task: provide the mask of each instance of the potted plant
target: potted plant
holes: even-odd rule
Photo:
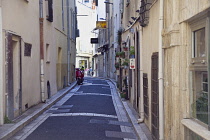
[[[119,56],[122,58],[126,57],[125,56],[125,52],[119,52]]]
[[[135,58],[135,50],[134,46],[130,46],[130,52],[129,50],[130,58]]]
[[[123,49],[124,51],[128,51],[128,47],[126,46],[124,46]]]
[[[129,64],[129,59],[125,59],[122,64],[122,66],[128,66]]]
[[[118,71],[120,67],[120,63],[118,62],[115,63],[115,67]]]
[[[119,57],[120,56],[120,52],[116,52],[116,57]]]

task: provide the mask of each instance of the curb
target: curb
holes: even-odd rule
[[[147,136],[146,136],[141,127],[137,122],[137,121],[133,115],[132,114],[131,116],[132,112],[129,107],[126,103],[127,102],[124,102],[120,99],[127,115],[130,121],[131,122],[137,136],[139,140],[148,140]],[[119,96],[118,90],[117,90],[115,81],[112,79],[107,79],[110,81],[114,84],[118,95]]]
[[[47,102],[40,108],[25,118],[19,122],[15,124],[10,128],[4,132],[4,133],[0,135],[0,140],[6,140],[13,136],[13,135],[19,131],[28,124],[34,120],[40,115],[54,104],[63,97],[73,88],[76,86],[76,82],[74,82],[69,86],[71,87],[67,87],[57,92],[58,93],[54,95],[54,99],[52,95],[52,99]]]

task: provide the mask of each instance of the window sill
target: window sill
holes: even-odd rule
[[[205,139],[209,139],[210,137],[210,131],[207,131],[209,130],[205,127],[201,125],[195,121],[191,119],[183,119],[181,122],[183,125],[198,135]]]

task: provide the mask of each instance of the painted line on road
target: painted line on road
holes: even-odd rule
[[[105,86],[109,87],[109,85],[107,84],[89,84],[85,85],[80,85],[83,86],[97,86],[95,85],[101,86]]]
[[[102,117],[113,118],[117,118],[117,116],[113,115],[102,114],[92,113],[61,113],[59,114],[55,114],[49,115],[54,117],[65,116],[91,116]]]
[[[76,95],[84,95],[82,96],[87,95],[91,95],[104,96],[113,96],[109,94],[105,94],[95,93],[83,93],[81,94],[73,94]]]

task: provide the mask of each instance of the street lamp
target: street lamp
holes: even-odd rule
[[[101,18],[99,19],[101,20],[105,20],[107,19]]]
[[[104,1],[105,4],[112,4],[112,5],[114,4],[108,1]]]
[[[89,16],[87,15],[76,15],[79,16]]]

